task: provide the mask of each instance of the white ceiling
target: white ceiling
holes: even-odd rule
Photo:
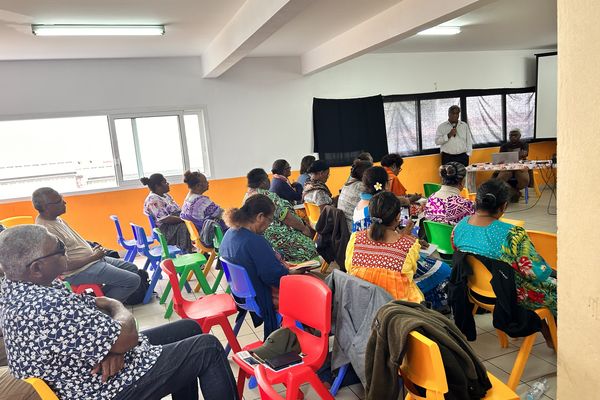
[[[199,56],[209,61],[205,75],[217,76],[245,56],[298,56],[306,58],[308,54],[314,54],[310,60],[314,66],[308,73],[335,64],[336,59],[319,62],[318,49],[336,48],[345,40],[364,43],[354,43],[335,57],[338,62],[370,51],[391,52],[453,51],[548,48],[556,47],[556,0],[245,0],[0,0],[0,60]],[[31,34],[31,23],[44,24],[112,24],[166,24],[166,35],[161,37],[36,37]],[[425,26],[431,26],[449,20],[463,26],[463,33],[450,37],[410,37],[400,40]]]

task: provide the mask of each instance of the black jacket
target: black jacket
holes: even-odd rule
[[[345,272],[345,257],[346,249],[350,236],[345,215],[342,211],[332,206],[325,206],[322,211],[315,227],[319,235],[317,239],[317,252],[329,263],[335,260],[341,270]]]
[[[473,255],[485,265],[492,275],[491,285],[497,297],[493,314],[493,326],[501,330],[511,337],[521,337],[528,336],[541,329],[541,320],[534,311],[525,309],[517,304],[516,285],[514,275],[515,271],[507,263],[497,260],[478,255]],[[476,328],[472,313],[473,305],[468,299],[468,289],[467,284],[468,276],[472,274],[472,269],[466,260],[467,253],[456,251],[453,257],[453,267],[448,286],[449,296],[449,303],[453,311],[455,323],[470,342],[476,340]]]

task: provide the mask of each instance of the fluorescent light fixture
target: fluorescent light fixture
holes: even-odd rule
[[[461,32],[461,31],[460,27],[456,26],[437,26],[420,32],[416,35],[455,35]]]
[[[32,33],[37,36],[157,36],[164,35],[165,31],[164,25],[83,25],[77,24],[67,25],[69,24],[55,25],[32,24]]]

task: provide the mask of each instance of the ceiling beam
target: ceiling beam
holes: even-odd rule
[[[247,55],[275,32],[308,6],[314,0],[247,0],[228,23],[217,35],[202,55],[203,77],[208,78],[214,78],[218,77]]]
[[[397,4],[324,43],[315,48],[304,53],[301,58],[303,74],[311,74],[351,59],[396,41],[412,36],[422,30],[441,24],[482,6],[495,0],[403,0]]]

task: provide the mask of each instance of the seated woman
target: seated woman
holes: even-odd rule
[[[187,253],[191,253],[193,249],[189,233],[184,222],[180,217],[181,209],[168,193],[170,189],[169,184],[161,173],[151,174],[150,178],[144,177],[140,179],[142,184],[149,187],[150,191],[149,195],[145,199],[143,212],[154,219],[158,227],[164,235],[168,244],[175,245]]]
[[[399,180],[398,175],[402,169],[403,159],[400,155],[392,153],[384,156],[381,160],[381,165],[385,170],[388,175],[389,183],[389,191],[398,196],[402,196],[406,195],[406,189]]]
[[[282,256],[285,261],[296,263],[307,261],[315,258],[318,256],[314,242],[312,241],[313,233],[296,214],[291,204],[268,190],[270,183],[267,173],[262,169],[258,168],[252,170],[247,174],[248,188],[244,201],[257,194],[261,194],[267,196],[275,205],[275,215],[274,219],[264,232],[264,236],[273,248]]]
[[[431,221],[455,225],[465,217],[474,213],[474,207],[472,202],[468,199],[463,198],[460,193],[464,186],[463,183],[466,173],[466,169],[462,164],[455,162],[450,162],[440,167],[440,175],[442,179],[442,184],[441,189],[430,196],[425,207],[425,218]]]
[[[418,239],[399,230],[401,204],[399,199],[390,192],[380,192],[371,199],[369,207],[372,223],[368,229],[353,233],[348,244],[346,252],[346,268],[348,273],[375,284],[386,290],[396,299],[420,303],[424,300],[432,301],[434,309],[442,309],[444,300],[439,297],[439,287],[446,284],[450,274],[450,269],[445,263],[430,263],[420,262],[420,247]],[[419,284],[416,283],[416,278],[420,280]],[[423,293],[421,288],[426,289]]]
[[[256,194],[247,199],[241,208],[228,210],[225,215],[225,221],[231,228],[225,234],[219,250],[220,256],[233,263],[244,267],[256,293],[256,301],[261,310],[265,338],[277,327],[276,309],[278,305],[278,290],[280,278],[291,273],[303,273],[305,270],[295,270],[289,271],[280,260],[270,244],[263,235],[276,217],[276,206],[266,195]]]
[[[525,308],[533,310],[542,307],[548,307],[556,317],[557,305],[556,280],[550,276],[552,271],[550,267],[536,251],[524,228],[499,221],[505,210],[510,196],[510,188],[503,180],[491,179],[480,186],[477,192],[475,215],[465,218],[457,224],[453,232],[453,245],[462,252],[471,253],[506,262],[515,269],[515,280],[517,291],[517,302]]]
[[[190,190],[184,201],[180,217],[193,222],[200,233],[205,220],[209,219],[219,223],[223,232],[228,228],[222,219],[223,209],[203,194],[209,189],[209,183],[205,175],[199,172],[186,171],[184,175],[184,184],[185,182]]]
[[[363,190],[359,195],[360,199],[353,211],[353,219],[352,232],[362,231],[368,228],[371,224],[371,220],[369,212],[369,205],[370,201],[375,194],[387,190],[388,186],[388,178],[387,173],[384,168],[376,166],[367,169],[362,176]]]
[[[302,158],[300,168],[300,175],[297,181],[303,188],[305,184],[310,178],[309,173],[308,175],[308,170],[312,164],[316,159],[315,157],[311,155],[307,155]]]
[[[350,177],[346,183],[342,188],[338,200],[338,209],[342,210],[344,213],[348,222],[349,229],[351,232],[352,228],[354,209],[361,199],[361,195],[364,191],[362,180],[365,171],[372,166],[372,162],[356,159],[354,161],[350,171]]]
[[[303,200],[305,202],[314,204],[318,206],[322,209],[327,205],[333,205],[332,193],[326,185],[330,172],[329,167],[323,160],[315,160],[308,171],[310,178],[304,185]]]
[[[291,166],[286,160],[278,159],[273,163],[272,168],[273,177],[269,190],[277,195],[281,198],[288,201],[293,204],[302,200],[303,185],[296,182],[292,184],[289,180],[289,176],[291,175]]]

